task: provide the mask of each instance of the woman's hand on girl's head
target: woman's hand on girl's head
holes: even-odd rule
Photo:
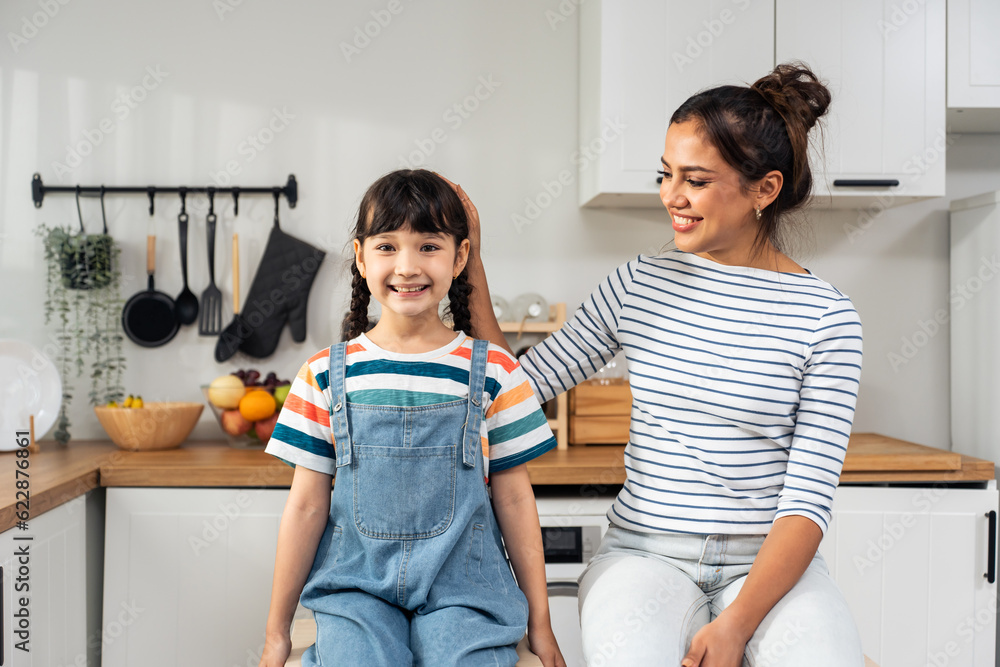
[[[541,661],[545,667],[567,667],[566,663],[558,647],[553,631],[549,627],[544,629],[533,631],[529,628],[528,632],[529,648]]]
[[[468,217],[469,231],[469,239],[471,245],[470,254],[478,257],[480,251],[481,229],[479,215],[477,209],[460,185],[452,182],[440,174],[436,174],[441,178],[447,182],[455,191],[464,205]]]

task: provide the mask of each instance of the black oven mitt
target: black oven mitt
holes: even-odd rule
[[[264,358],[274,353],[286,322],[288,322],[294,342],[303,342],[306,337],[306,317],[308,296],[315,277],[326,253],[305,242],[288,235],[275,225],[272,229],[260,263],[240,314],[220,336],[216,345],[215,358],[220,363],[230,358],[238,349],[251,357]]]

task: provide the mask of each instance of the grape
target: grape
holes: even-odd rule
[[[277,380],[277,377],[275,372],[269,372],[265,378],[265,382],[272,380]]]
[[[256,386],[258,385],[257,381],[260,376],[260,372],[254,369],[248,369],[246,373],[244,380],[245,385],[250,386]]]
[[[237,376],[235,377],[237,377],[242,380],[246,379],[245,378],[246,372],[242,369],[240,369],[230,374]]]

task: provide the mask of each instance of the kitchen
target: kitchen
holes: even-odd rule
[[[250,366],[290,378],[307,356],[337,338],[350,291],[345,265],[349,229],[362,192],[378,175],[399,167],[428,166],[462,184],[480,209],[484,227],[483,251],[493,290],[509,300],[533,291],[573,309],[610,270],[640,253],[656,253],[672,236],[663,208],[581,207],[579,194],[600,168],[600,132],[607,147],[620,140],[622,128],[597,122],[585,135],[582,109],[586,2],[461,3],[452,7],[402,2],[352,3],[351,7],[302,2],[260,5],[222,0],[174,3],[5,3],[1,11],[9,45],[0,57],[2,215],[0,219],[0,275],[4,289],[0,337],[44,344],[51,332],[44,322],[45,270],[37,224],[77,224],[73,196],[48,195],[37,210],[29,197],[28,182],[37,171],[48,185],[274,186],[295,174],[299,190],[295,208],[280,200],[281,228],[328,253],[312,287],[305,342],[293,343],[286,331],[272,357],[214,362],[215,341],[186,326],[165,346],[145,349],[126,341],[124,387],[148,400],[203,401],[199,387],[223,373]],[[810,212],[797,260],[851,297],[865,325],[865,359],[854,429],[947,450],[952,442],[950,331],[935,315],[951,303],[949,203],[997,189],[999,134],[951,132],[930,137],[928,163],[945,166],[942,193],[910,203],[874,198],[857,208],[829,208],[820,200]],[[146,235],[157,233],[157,288],[173,296],[181,291],[176,196],[158,195],[151,220],[146,196],[107,196],[108,229],[121,247],[123,300],[145,287]],[[715,2],[671,45],[635,39],[636,76],[697,72],[745,22],[758,2]],[[219,196],[215,278],[225,296],[227,323],[232,289],[230,238],[239,233],[241,277],[245,291],[262,256],[275,210],[270,197],[247,195],[235,216],[232,197]],[[208,283],[205,196],[191,194],[188,279],[196,294]],[[945,2],[899,3],[885,2],[885,26],[871,25],[876,36],[895,37],[927,11],[945,12]],[[73,380],[72,435],[78,442],[107,438],[86,400],[87,382]],[[206,409],[190,438],[219,439],[219,426]],[[89,231],[101,226],[97,200],[84,198],[80,206]],[[650,174],[657,166],[662,136],[647,146]],[[687,41],[708,30],[700,55]],[[946,54],[931,64],[943,74]]]

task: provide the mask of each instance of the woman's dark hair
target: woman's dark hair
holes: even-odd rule
[[[353,237],[362,244],[368,237],[407,228],[419,233],[433,233],[448,234],[455,239],[456,247],[469,236],[468,217],[461,201],[450,185],[434,173],[426,170],[398,170],[385,175],[372,184],[362,198]],[[369,330],[368,313],[371,293],[355,262],[351,261],[352,296],[345,324],[347,339],[352,339]],[[448,292],[448,311],[452,317],[454,330],[472,335],[471,316],[468,300],[473,289],[468,279],[465,268],[453,281]]]
[[[721,86],[693,95],[672,114],[670,123],[697,121],[703,134],[717,149],[725,161],[740,173],[743,187],[748,191],[751,185],[773,170],[780,171],[784,180],[780,193],[773,203],[762,211],[755,247],[759,252],[769,240],[778,248],[779,222],[785,214],[801,208],[808,200],[813,185],[808,156],[808,132],[828,110],[832,95],[804,63],[784,63],[750,86]]]

